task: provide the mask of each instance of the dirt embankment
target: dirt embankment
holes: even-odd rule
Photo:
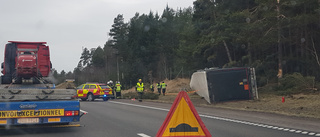
[[[188,94],[192,102],[195,106],[214,107],[219,107],[232,109],[252,111],[268,112],[281,114],[293,116],[308,117],[316,118],[320,119],[320,92],[318,91],[314,93],[302,94],[298,94],[290,96],[284,96],[286,102],[282,102],[282,96],[275,95],[273,90],[269,92],[267,91],[259,92],[259,96],[259,100],[251,100],[233,101],[223,102],[212,104],[210,104],[203,99],[203,98],[199,96],[195,93],[190,93]],[[173,102],[178,92],[183,91],[192,91],[189,86],[190,79],[176,79],[174,80],[164,80],[165,83],[167,83],[167,92],[166,96],[161,95],[158,100],[151,100],[158,102],[171,103]],[[136,91],[133,87],[132,89],[127,90],[123,91],[124,93]],[[146,92],[150,92],[149,85],[146,85]],[[155,82],[154,86],[157,84]],[[157,92],[155,88],[155,93]]]
[[[62,83],[56,86],[57,89],[65,89],[70,88],[68,89],[72,88],[75,88],[76,87],[74,83],[72,82],[66,82]]]

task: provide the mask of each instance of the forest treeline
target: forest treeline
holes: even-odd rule
[[[84,48],[78,65],[69,76],[74,78],[78,84],[89,81],[105,82],[111,79],[115,81],[119,80],[124,84],[128,86],[133,86],[137,79],[141,78],[146,82],[157,82],[164,79],[173,79],[179,77],[190,77],[192,73],[200,69],[216,67],[222,68],[227,67],[255,67],[259,85],[261,86],[270,82],[276,82],[287,74],[291,74],[297,72],[304,76],[310,76],[318,80],[320,79],[320,64],[319,59],[320,45],[320,2],[315,0],[195,0],[192,7],[181,9],[174,9],[166,6],[161,14],[150,11],[149,15],[136,13],[130,20],[126,22],[122,14],[116,16],[108,37],[104,46],[91,49]],[[60,74],[55,74],[60,76],[67,77]]]

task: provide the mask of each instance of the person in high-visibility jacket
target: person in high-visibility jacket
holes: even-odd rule
[[[150,86],[151,93],[152,92],[154,92],[154,87],[152,83]]]
[[[164,97],[165,95],[166,89],[167,83],[166,85],[163,81],[161,84],[161,86],[163,94]]]
[[[157,86],[157,89],[160,96],[161,94],[161,85],[159,81],[156,86]]]
[[[139,78],[139,80],[136,86],[136,90],[138,93],[139,102],[142,102],[142,97],[144,89],[144,85],[141,78],[140,80]]]
[[[121,98],[121,87],[122,87],[119,81],[116,85],[116,98],[119,99]]]

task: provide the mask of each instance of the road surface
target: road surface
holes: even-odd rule
[[[0,130],[0,136],[21,137],[19,136],[30,137],[86,137],[90,136],[95,137],[151,137],[155,136],[162,124],[171,106],[171,104],[149,102],[141,102],[129,100],[110,100],[106,102],[99,100],[92,102],[81,102],[81,109],[89,113],[81,118],[81,123],[82,127],[64,128],[48,128],[26,129]],[[215,108],[209,108],[195,107],[204,123],[213,137],[305,137],[320,136],[320,120],[312,119],[307,119],[270,114],[253,112],[238,111]]]

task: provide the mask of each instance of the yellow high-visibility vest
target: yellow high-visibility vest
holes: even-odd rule
[[[143,90],[144,86],[143,83],[139,83],[139,81],[136,86],[138,92],[143,92]]]
[[[161,84],[157,84],[157,88],[161,88]]]
[[[164,83],[161,84],[161,85],[163,89],[167,89],[166,88],[167,85]]]
[[[116,90],[117,92],[121,91],[121,85],[120,84],[116,84]]]

